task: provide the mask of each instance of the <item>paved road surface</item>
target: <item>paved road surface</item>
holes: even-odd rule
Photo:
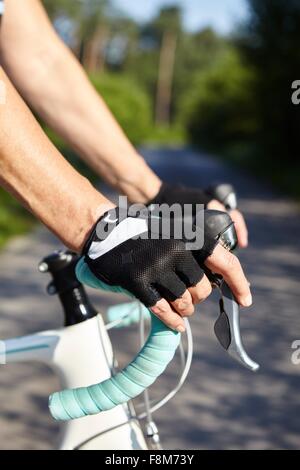
[[[217,312],[216,296],[212,297],[200,307],[192,322],[195,340],[195,352],[193,365],[187,384],[172,402],[159,412],[157,418],[165,448],[176,449],[265,449],[297,449],[300,445],[300,367],[291,363],[291,343],[300,337],[300,228],[299,211],[294,204],[275,193],[263,183],[202,154],[196,154],[189,150],[166,149],[162,150],[148,150],[144,152],[149,161],[162,177],[170,181],[183,182],[201,186],[213,180],[230,181],[237,187],[240,197],[240,206],[246,214],[250,231],[251,247],[240,256],[252,285],[255,303],[242,317],[242,329],[249,352],[261,365],[261,371],[255,375],[235,364],[220,348],[212,332]],[[0,338],[16,336],[60,325],[62,317],[58,300],[45,295],[46,276],[40,275],[35,268],[42,257],[58,247],[59,243],[42,229],[27,237],[14,240],[0,256]],[[59,386],[52,372],[40,364],[18,364],[0,367],[0,449],[42,449],[55,448],[58,428],[47,413],[47,395]],[[137,348],[135,330],[131,329],[117,338],[125,362],[133,355]],[[156,390],[161,393],[174,382],[175,365],[166,376],[159,381]],[[112,299],[92,292],[95,303],[104,310]]]

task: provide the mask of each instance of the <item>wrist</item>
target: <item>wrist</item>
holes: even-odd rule
[[[124,172],[118,186],[122,193],[126,194],[130,202],[143,204],[147,205],[150,201],[154,199],[161,189],[162,183],[161,179],[156,175],[146,163],[142,157],[138,155],[138,161],[136,161],[132,167],[128,166]]]
[[[103,215],[110,210],[116,207],[112,202],[108,200],[103,198],[103,202],[97,205],[89,207],[84,218],[84,220],[78,230],[77,236],[75,238],[75,242],[74,240],[71,247],[75,252],[81,253],[88,241],[90,236],[94,229],[96,224]]]

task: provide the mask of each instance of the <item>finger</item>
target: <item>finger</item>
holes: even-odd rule
[[[182,317],[178,313],[174,312],[169,304],[166,299],[161,299],[152,307],[150,309],[153,313],[155,315],[164,323],[171,329],[175,330],[182,333],[185,331],[184,321]]]
[[[155,287],[162,297],[166,299],[179,314],[183,316],[188,316],[194,314],[194,308],[191,296],[187,290],[186,291],[186,286],[183,281],[179,278],[175,272],[168,272],[155,286]]]
[[[192,297],[189,291],[187,289],[182,296],[171,303],[172,306],[174,310],[178,312],[181,316],[186,317],[193,315],[195,309],[193,304]]]
[[[149,284],[146,289],[143,283],[139,281],[135,281],[128,289],[129,291],[147,307],[151,307],[155,305],[156,305],[156,303],[162,299],[162,295],[158,292],[156,288],[150,284]],[[125,286],[126,288],[126,284],[124,282]]]
[[[194,287],[190,287],[188,290],[192,298],[193,303],[196,304],[203,302],[210,295],[212,291],[212,287],[210,282],[206,276],[203,276],[202,280],[195,286]]]
[[[245,220],[243,216],[240,211],[236,210],[231,210],[230,215],[232,219],[235,224],[235,227],[237,234],[239,246],[242,248],[246,248],[248,245],[248,232]]]
[[[217,210],[221,211],[226,212],[226,208],[225,207],[222,203],[217,200],[213,199],[207,205],[207,209],[212,210]]]
[[[177,264],[176,269],[176,273],[177,275],[185,285],[188,288],[197,285],[201,280],[204,276],[204,271],[199,265],[195,258],[191,255],[182,260]]]
[[[224,279],[227,283],[236,299],[241,305],[247,307],[252,304],[252,298],[250,289],[242,268],[237,257],[218,244],[211,256],[209,256],[205,262],[205,264],[211,271],[222,275]]]
[[[177,331],[181,332],[185,331],[184,321],[182,317],[176,312],[172,308],[169,302],[165,299],[154,285],[149,285],[147,289],[144,288],[143,284],[136,282],[132,291],[132,292],[144,305],[148,306],[153,313],[164,323],[170,328]],[[183,286],[183,292],[187,289]],[[178,295],[181,296],[181,291]],[[179,283],[181,281],[178,279]],[[176,299],[176,295],[174,299]]]

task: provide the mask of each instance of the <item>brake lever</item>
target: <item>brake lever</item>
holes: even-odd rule
[[[222,277],[204,268],[206,274],[212,285],[217,287],[221,295],[219,304],[220,308],[220,314],[214,325],[214,330],[217,338],[221,345],[228,353],[228,354],[247,368],[253,371],[257,371],[260,366],[250,358],[245,350],[242,339],[240,329],[240,308],[231,290]],[[216,211],[206,211],[205,216],[205,222],[207,231],[217,238],[220,244],[229,251],[233,251],[237,244],[237,238],[234,226],[228,214]]]
[[[240,362],[245,367],[255,372],[259,369],[260,366],[250,358],[245,350],[242,339],[240,329],[240,311],[239,306],[234,297],[231,290],[223,279],[218,287],[221,294],[221,298],[219,303],[220,307],[220,314],[214,325],[214,331],[217,338],[221,345],[228,353],[231,357]]]

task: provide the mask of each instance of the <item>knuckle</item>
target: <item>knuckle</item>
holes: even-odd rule
[[[169,307],[167,303],[162,299],[161,298],[152,308],[151,306],[151,311],[156,315],[160,317],[162,317],[168,314],[169,312]]]
[[[161,312],[159,308],[160,307],[154,306],[152,307],[150,307],[150,311],[156,316],[161,319]]]
[[[172,314],[167,307],[164,302],[158,302],[154,307],[150,308],[150,309],[154,315],[158,317],[161,321],[171,329],[176,329],[178,325],[178,319],[175,317],[174,319]]]
[[[179,314],[184,317],[193,315],[194,311],[194,308],[191,297],[189,297],[188,300],[181,299],[177,299],[173,304],[173,305]]]
[[[185,290],[185,292],[183,293],[181,297],[181,301],[188,302],[186,303],[191,303],[191,297],[189,292],[187,291],[189,290]],[[180,300],[179,298],[178,300]]]
[[[196,287],[195,292],[194,299],[195,297],[197,301],[200,302],[204,301],[207,297],[209,297],[212,292],[212,287],[210,283],[207,278],[206,278],[204,282],[202,282]]]

